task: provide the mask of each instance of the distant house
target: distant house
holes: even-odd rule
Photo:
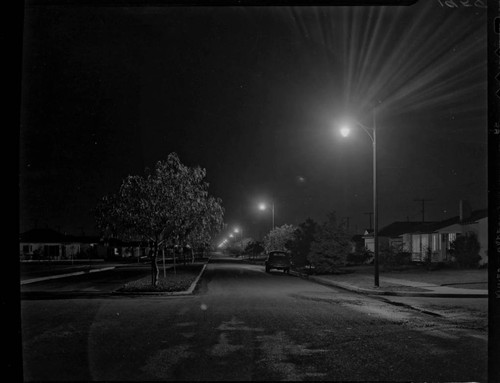
[[[410,250],[410,244],[403,234],[410,232],[414,230],[422,224],[421,222],[405,221],[397,221],[385,227],[379,231],[379,243],[397,248],[401,248],[405,250]]]
[[[429,252],[431,253],[431,262],[451,262],[450,250],[451,245],[459,235],[467,235],[475,232],[480,245],[481,264],[487,264],[488,234],[488,209],[472,211],[466,200],[461,200],[459,204],[459,215],[439,222],[395,222],[381,229],[378,234],[379,246],[390,245],[395,247],[400,246],[406,251],[411,251],[413,262],[422,262],[426,260]],[[374,252],[374,237],[372,229],[367,229],[363,236],[366,248],[370,251]]]
[[[459,235],[468,235],[475,232],[480,245],[480,253],[481,259],[480,264],[484,264],[488,262],[487,257],[488,239],[488,213],[487,209],[472,211],[466,207],[466,202],[460,201],[460,215],[438,222],[421,224],[420,226],[404,234],[405,241],[410,243],[412,255],[412,261],[420,262],[426,260],[429,250],[431,253],[431,258],[432,262],[448,262],[452,260],[449,252],[452,243]]]
[[[64,247],[65,239],[64,235],[52,229],[34,229],[21,234],[19,240],[20,244],[20,254],[23,256],[33,256],[39,254],[44,257],[51,258],[60,258],[64,251],[61,249]]]
[[[410,248],[410,243],[404,236],[405,233],[410,232],[419,226],[422,222],[398,221],[390,224],[379,230],[378,235],[379,246],[391,246],[396,248],[401,246],[407,250]],[[374,251],[374,231],[371,229],[366,230],[363,237],[365,241],[365,247],[372,252]]]
[[[77,257],[90,249],[98,243],[99,239],[95,237],[76,236],[66,235],[51,229],[35,229],[22,233],[19,238],[20,250],[20,255],[28,259],[32,257],[50,259],[69,259]]]
[[[362,237],[364,239],[365,247],[368,250],[372,252],[374,252],[374,230],[372,229],[366,229]]]
[[[443,221],[427,223],[421,223],[420,226],[411,231],[404,234],[404,241],[410,245],[408,247],[412,254],[412,261],[417,262],[422,262],[426,260],[430,250],[432,262],[448,262],[451,260],[449,256],[449,251],[451,243],[456,239],[458,232],[454,232],[449,229],[453,223],[458,222],[458,217],[454,217]]]
[[[136,258],[138,259],[149,255],[150,248],[148,244],[142,241],[125,241],[120,239],[114,238],[107,238],[100,242],[97,248],[97,252],[101,258]]]
[[[449,235],[450,241],[455,239],[457,235],[468,235],[472,233],[476,234],[480,246],[480,250],[479,254],[481,258],[480,264],[488,264],[488,209],[482,209],[480,210],[476,210],[469,213],[455,218],[458,218],[458,222],[454,222],[450,225],[439,229],[436,231],[444,236]],[[453,238],[454,234],[455,238]]]

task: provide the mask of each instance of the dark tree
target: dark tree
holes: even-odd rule
[[[292,260],[295,266],[302,267],[308,264],[307,257],[311,249],[311,245],[314,240],[314,236],[318,229],[318,225],[315,221],[309,218],[307,220],[299,224],[297,229],[295,231],[293,237],[287,244],[287,248],[290,249],[292,256]]]
[[[157,286],[159,270],[157,263],[157,258],[160,248],[167,243],[183,244],[188,235],[192,233],[194,237],[206,239],[208,234],[221,228],[223,211],[219,201],[208,195],[208,184],[204,182],[205,170],[199,167],[191,168],[182,164],[176,153],[170,153],[165,162],[159,161],[152,172],[147,171],[145,176],[129,176],[125,178],[117,194],[104,197],[101,203],[97,206],[96,213],[97,225],[105,237],[145,240],[151,244],[152,285]]]
[[[289,250],[286,245],[293,237],[294,233],[296,229],[293,225],[285,224],[284,225],[277,227],[273,229],[265,236],[264,241],[264,247],[266,251],[280,250],[281,251],[287,251]]]
[[[328,273],[336,271],[337,267],[345,265],[347,256],[350,250],[350,237],[343,224],[337,222],[335,211],[327,215],[327,221],[320,226],[314,236],[314,240],[311,245],[311,249],[308,255],[308,260],[315,269],[316,273]]]
[[[465,235],[461,235],[456,238],[451,244],[450,249],[450,253],[454,258],[457,265],[464,268],[477,267],[481,259],[480,253],[480,244],[475,233],[472,232]]]
[[[245,248],[245,252],[249,254],[254,257],[262,253],[265,249],[263,243],[259,241],[250,241]]]

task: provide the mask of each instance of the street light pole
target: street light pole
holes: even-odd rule
[[[274,219],[275,215],[274,211],[275,213],[274,201],[272,204],[272,229],[276,228],[275,227],[275,221]]]
[[[275,211],[274,200],[271,205],[272,217],[272,229],[276,228],[275,227]],[[259,205],[259,209],[263,211],[263,210],[267,210],[267,205],[264,203],[260,203]]]
[[[234,230],[235,233],[239,233],[240,235],[240,245],[241,253],[243,253],[243,241],[242,243],[243,235],[243,230],[244,229],[236,228]]]
[[[356,122],[365,132],[371,138],[373,146],[373,204],[374,226],[374,283],[375,287],[379,287],[379,257],[378,234],[378,207],[377,184],[377,163],[376,140],[376,108],[374,107],[372,111],[373,115],[373,125],[371,129],[365,126],[358,121]],[[349,127],[343,127],[340,132],[345,137],[349,135]]]
[[[240,234],[240,243],[241,253],[243,254],[244,249],[243,248],[243,229],[241,229]]]
[[[378,235],[378,212],[377,179],[377,165],[376,142],[376,110],[374,106],[373,111],[373,200],[374,222],[374,285],[379,288],[379,258]]]

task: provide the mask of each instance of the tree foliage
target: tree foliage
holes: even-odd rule
[[[399,266],[409,265],[411,262],[411,252],[406,251],[403,244],[394,245],[386,244],[380,244],[379,247],[379,262],[382,267],[387,270],[390,270]]]
[[[212,235],[222,228],[223,210],[220,199],[216,199],[208,195],[208,184],[204,180],[206,173],[205,169],[198,167],[191,168],[182,164],[176,153],[170,153],[165,161],[158,161],[153,171],[146,170],[145,176],[129,176],[124,179],[117,193],[104,197],[96,209],[96,222],[104,237],[147,240],[152,246],[151,256],[152,260],[152,284],[157,286],[158,270],[156,262],[159,248],[167,244],[185,245],[189,240],[197,242],[208,241]]]
[[[245,247],[245,252],[249,254],[251,257],[255,257],[260,254],[265,250],[263,243],[259,241],[257,241],[251,240]]]
[[[308,263],[307,260],[307,256],[310,251],[312,242],[314,241],[314,236],[318,228],[318,223],[310,218],[299,224],[292,237],[290,241],[285,245],[291,252],[293,264],[299,267],[304,266]]]
[[[221,204],[221,200],[207,195],[207,197],[196,213],[191,212],[193,216],[188,225],[184,226],[184,236],[180,236],[184,241],[182,242],[191,244],[192,247],[206,249],[210,247],[210,243],[212,239],[221,229],[223,225],[223,209]]]
[[[366,248],[365,243],[363,237],[359,235],[356,235],[351,239],[354,244],[354,251],[349,253],[346,260],[350,264],[357,264],[357,265],[366,263],[371,260],[373,261],[373,253]]]
[[[314,266],[316,273],[327,273],[335,271],[337,267],[345,264],[346,258],[350,251],[350,237],[346,231],[344,225],[338,223],[335,212],[327,214],[327,220],[319,227],[314,236],[314,240],[311,245],[311,249],[308,255],[308,261]]]
[[[286,224],[279,227],[272,229],[264,238],[264,247],[266,251],[279,250],[285,251],[289,250],[286,245],[289,241],[293,239],[294,234],[296,227],[292,225]]]

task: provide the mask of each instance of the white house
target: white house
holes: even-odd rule
[[[468,235],[475,232],[480,245],[480,253],[481,259],[480,264],[484,264],[488,263],[487,255],[488,243],[488,210],[486,209],[471,211],[465,201],[460,201],[460,215],[435,223],[429,223],[423,224],[412,231],[404,234],[405,241],[407,241],[411,244],[412,260],[418,262],[426,260],[430,250],[433,262],[449,262],[451,259],[449,252],[452,242],[460,235]]]
[[[410,242],[404,238],[404,234],[410,232],[417,227],[421,225],[421,222],[401,221],[396,221],[378,231],[378,235],[379,247],[389,245],[396,248],[401,246],[407,250],[410,248]],[[373,253],[374,249],[374,237],[373,230],[366,230],[363,237],[365,241],[365,248]]]

